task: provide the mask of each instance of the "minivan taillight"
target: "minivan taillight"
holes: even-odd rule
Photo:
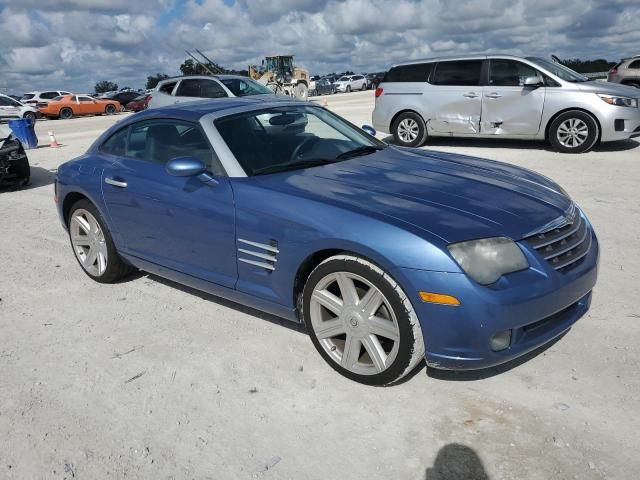
[[[383,92],[383,88],[381,87],[377,87],[375,91],[375,98],[377,98],[381,96]]]
[[[617,68],[615,67],[611,69],[609,73],[613,74],[617,74],[618,72],[617,73]]]

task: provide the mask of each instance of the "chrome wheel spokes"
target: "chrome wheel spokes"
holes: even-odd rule
[[[335,272],[324,277],[315,287],[311,296],[310,311],[311,326],[319,342],[325,351],[333,360],[344,368],[357,374],[372,375],[386,370],[394,361],[398,352],[400,336],[397,320],[388,300],[381,291],[365,278],[350,272]]]
[[[560,144],[566,147],[571,148],[579,147],[587,140],[589,133],[589,128],[585,122],[577,118],[572,118],[561,123],[557,130],[557,138]]]
[[[100,276],[106,271],[108,258],[108,252],[104,234],[99,224],[96,219],[89,211],[82,209],[76,209],[72,215],[69,228],[72,245],[76,256],[85,270],[90,274],[94,276]]]
[[[414,141],[417,139],[419,132],[419,127],[416,121],[410,118],[406,118],[402,120],[398,126],[398,135],[403,142],[409,143]]]

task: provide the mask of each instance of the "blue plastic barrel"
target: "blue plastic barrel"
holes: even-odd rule
[[[10,120],[8,123],[10,128],[14,134],[20,141],[23,145],[25,149],[35,149],[38,145],[38,140],[35,131],[33,119],[18,119],[16,120]]]

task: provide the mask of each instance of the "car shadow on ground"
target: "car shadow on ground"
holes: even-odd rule
[[[500,365],[483,369],[458,371],[450,370],[443,370],[427,367],[427,376],[437,380],[452,381],[474,381],[481,380],[505,373],[531,360],[541,354],[545,352],[563,338],[568,332],[568,330],[546,344],[522,356]]]
[[[496,149],[535,150],[554,152],[553,148],[547,143],[543,141],[504,139],[490,139],[478,138],[474,139],[466,138],[440,137],[429,137],[423,147],[427,149],[436,149],[440,147],[479,148]],[[592,149],[593,152],[615,152],[632,150],[639,147],[640,143],[637,140],[631,139],[613,142],[601,143]],[[386,143],[395,144],[393,136],[388,136],[382,139]]]
[[[486,472],[482,461],[476,452],[471,448],[465,445],[456,443],[450,443],[440,449],[435,459],[433,467],[427,469],[425,473],[425,480],[491,480]]]
[[[56,170],[51,170],[33,165],[30,167],[31,171],[31,176],[30,183],[26,186],[21,189],[25,190],[37,188],[53,184],[55,180]]]
[[[212,302],[221,306],[226,307],[289,329],[300,333],[307,334],[304,324],[291,321],[232,301],[172,281],[146,272],[140,271],[122,281],[128,281],[132,279],[144,277],[154,281],[189,294],[194,295],[204,300]]]

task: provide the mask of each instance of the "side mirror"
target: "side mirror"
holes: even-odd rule
[[[375,136],[377,132],[376,131],[372,126],[368,125],[363,125],[361,128],[362,130],[372,136]]]
[[[531,77],[526,77],[524,80],[524,86],[526,87],[530,87],[534,88],[544,86],[544,83],[542,78],[538,76],[529,76]]]
[[[206,171],[206,167],[203,162],[193,157],[178,157],[171,160],[166,164],[165,168],[168,174],[177,177],[187,177],[200,175]]]

